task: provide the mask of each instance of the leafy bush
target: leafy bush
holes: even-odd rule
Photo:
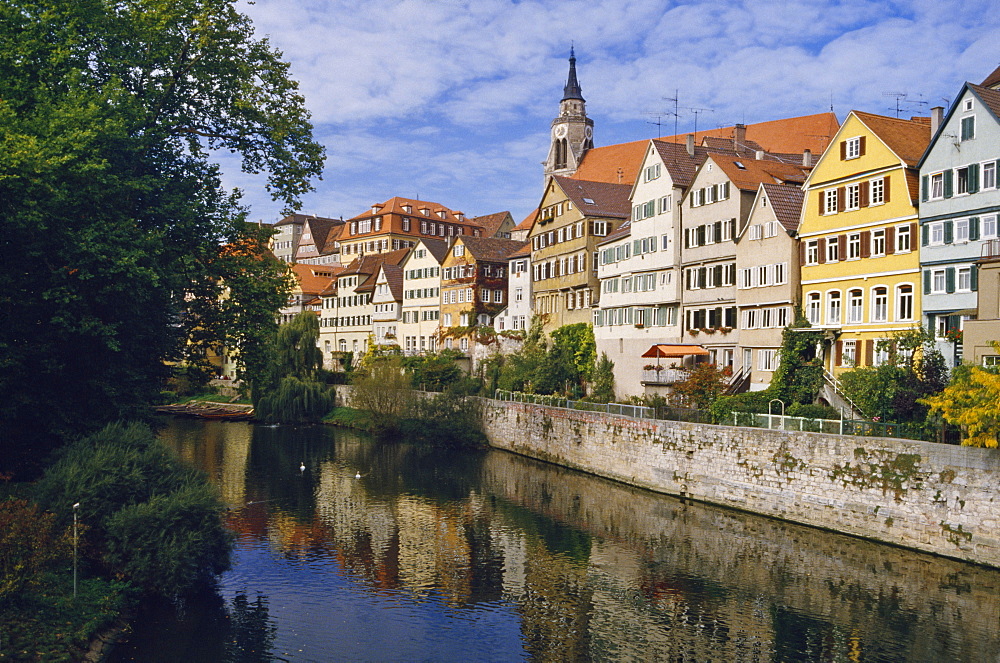
[[[411,410],[411,416],[401,422],[400,433],[410,440],[445,447],[484,447],[486,439],[482,429],[482,415],[481,404],[478,399],[459,396],[454,394],[444,393],[433,397],[416,399]]]
[[[268,423],[298,423],[319,422],[328,414],[334,403],[334,394],[328,385],[313,380],[301,379],[292,375],[282,378],[276,389],[260,396],[255,407],[255,418]]]
[[[58,461],[50,467],[36,486],[35,492],[40,505],[55,514],[57,525],[64,527],[72,521],[72,505],[79,501],[78,518],[86,527],[82,533],[80,549],[83,557],[110,574],[134,581],[147,592],[171,595],[188,588],[207,573],[212,573],[228,564],[230,546],[218,544],[228,537],[221,518],[222,506],[211,494],[202,474],[186,468],[157,440],[150,429],[144,425],[117,423],[67,446]],[[144,543],[160,536],[174,537],[176,544],[153,550]],[[133,520],[127,516],[137,507],[148,504],[142,511],[147,517]],[[179,563],[168,558],[178,550],[184,550],[187,557]],[[168,521],[149,512],[162,509],[172,517]],[[186,579],[170,565],[180,563],[189,575]],[[197,541],[212,542],[201,546]]]
[[[199,583],[226,570],[229,565],[229,552],[232,544],[231,535],[219,525],[219,504],[208,484],[186,486],[170,493],[154,495],[147,501],[126,506],[112,515],[106,523],[107,539],[104,560],[114,571],[147,591],[169,588],[172,592],[183,593],[192,589]]]
[[[836,420],[841,418],[841,414],[833,407],[826,405],[798,403],[794,403],[787,408],[785,415],[813,419],[819,419]]]
[[[37,583],[43,570],[58,562],[68,560],[71,553],[71,541],[67,532],[58,532],[53,515],[40,512],[38,506],[25,500],[12,498],[0,502],[0,602],[19,594],[27,588]]]

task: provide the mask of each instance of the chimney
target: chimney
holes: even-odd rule
[[[695,151],[694,136],[693,134],[688,134],[686,137],[686,149],[689,156],[694,156]]]
[[[935,136],[940,128],[943,121],[944,108],[941,106],[936,106],[931,109],[931,137]]]
[[[803,150],[802,165],[805,167],[812,167],[812,157],[811,150],[807,149]]]
[[[734,126],[734,150],[738,152],[746,146],[746,125],[739,123]]]
[[[757,150],[755,153],[755,159],[759,161],[759,160],[763,160],[765,153],[763,150]]]

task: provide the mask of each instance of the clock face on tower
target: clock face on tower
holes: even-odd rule
[[[554,134],[556,138],[561,138],[566,135],[567,129],[565,125],[558,125],[554,130]]]
[[[588,126],[585,130],[585,134],[588,139],[592,138],[593,132],[593,131],[592,127]]]

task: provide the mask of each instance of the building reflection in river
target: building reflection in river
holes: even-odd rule
[[[538,660],[613,660],[732,661],[801,660],[981,660],[1000,651],[997,635],[999,572],[740,513],[678,501],[501,452],[443,453],[402,444],[379,444],[345,431],[178,423],[165,436],[184,458],[210,472],[231,510],[230,524],[243,541],[267,542],[274,553],[291,561],[307,560],[323,572],[351,578],[366,592],[404,592],[417,602],[432,597],[454,610],[501,602],[517,608],[524,651],[510,655]]]

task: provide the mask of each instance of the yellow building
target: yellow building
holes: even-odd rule
[[[630,185],[578,180],[555,175],[549,177],[539,208],[539,215],[530,233],[532,270],[533,312],[544,316],[546,333],[568,324],[591,322],[591,307],[598,302],[599,283],[594,261],[598,241],[617,229],[630,216],[631,206],[628,197],[631,189]]]
[[[921,311],[919,245],[917,210],[919,177],[916,166],[930,139],[930,122],[922,118],[902,120],[852,110],[804,184],[806,194],[800,231],[801,299],[805,314],[812,326],[829,330],[824,351],[825,368],[835,375],[856,366],[874,366],[888,359],[888,351],[878,342],[919,324]]]

